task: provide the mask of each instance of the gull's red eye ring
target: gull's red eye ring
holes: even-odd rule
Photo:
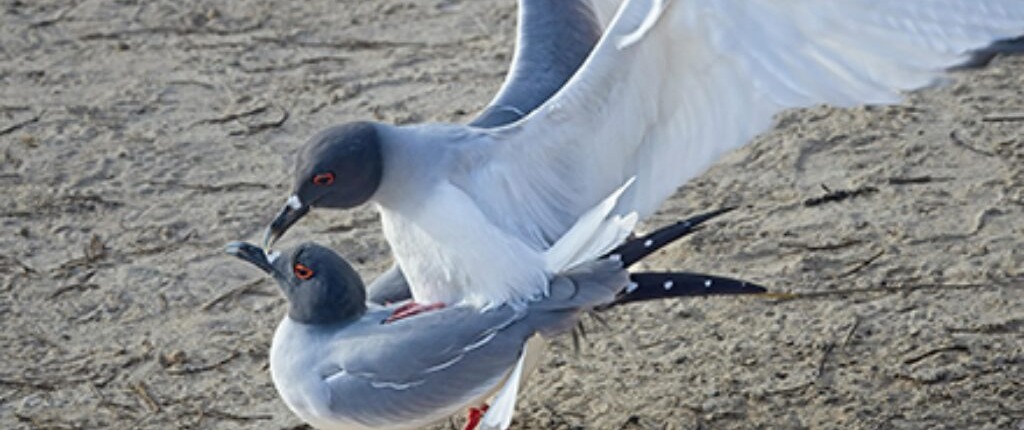
[[[327,186],[332,185],[335,179],[335,175],[329,171],[325,173],[318,174],[313,177],[312,181],[315,185],[322,186]]]
[[[314,276],[314,271],[308,267],[300,263],[296,263],[293,267],[293,271],[296,277],[302,280],[308,280]]]

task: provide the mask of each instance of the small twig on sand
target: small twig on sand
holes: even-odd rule
[[[909,177],[890,177],[887,181],[889,185],[908,185],[925,184],[937,182],[948,182],[954,180],[953,178],[945,177],[935,177],[928,175],[923,176]]]
[[[985,116],[982,118],[982,122],[1009,122],[1024,121],[1024,113],[1009,113],[1005,114],[994,114]]]
[[[966,290],[988,288],[993,288],[999,286],[1007,286],[1011,284],[997,283],[988,283],[984,284],[920,284],[886,287],[876,287],[856,288],[839,290],[807,292],[772,292],[751,296],[775,300],[779,302],[801,299],[818,299],[847,296],[854,294],[866,294],[879,293],[886,294],[907,293],[925,289],[932,290]]]
[[[61,287],[56,290],[50,295],[50,299],[54,299],[66,293],[73,291],[86,291],[100,288],[98,284],[90,283],[75,283]]]
[[[854,317],[854,321],[843,340],[842,345],[844,348],[848,345],[856,331],[859,327],[861,321],[860,317]]]
[[[870,186],[866,186],[851,190],[834,190],[834,191],[823,185],[822,187],[826,192],[824,196],[807,199],[803,202],[804,206],[809,207],[813,207],[832,202],[837,202],[878,192],[877,188]]]
[[[997,155],[991,152],[979,149],[969,144],[963,139],[959,135],[956,130],[952,130],[949,135],[955,145],[960,146],[972,152],[982,155],[990,157],[996,156]]]
[[[801,249],[808,251],[833,251],[842,249],[862,244],[865,241],[858,239],[850,239],[841,242],[816,245],[801,243],[783,242],[779,244],[781,247]]]
[[[969,348],[964,345],[954,345],[943,347],[930,350],[923,353],[903,360],[904,365],[912,365],[931,357],[946,352],[969,352]]]
[[[280,111],[278,118],[253,124],[246,124],[246,130],[236,130],[228,133],[233,136],[240,135],[253,135],[268,129],[277,128],[281,126],[289,119],[290,115],[289,111],[278,106],[274,106]]]
[[[37,122],[41,119],[44,112],[41,112],[30,118],[25,120],[0,129],[0,136],[4,136],[20,129],[30,124]]]
[[[228,356],[216,362],[209,364],[197,366],[187,366],[177,369],[168,369],[167,372],[173,375],[180,375],[201,373],[219,368],[229,362],[240,356],[237,351],[232,351]]]
[[[859,263],[835,277],[837,279],[846,277],[860,271],[871,264],[879,258],[884,254],[884,250],[879,250],[879,251],[867,259]]]
[[[263,282],[263,279],[258,279],[228,291],[210,300],[201,306],[200,309],[206,312],[218,304],[227,300],[234,300],[241,296],[250,292],[256,286]]]
[[[148,391],[144,383],[140,381],[138,381],[131,384],[132,390],[137,394],[150,410],[152,413],[156,413],[160,412],[161,408],[159,403],[155,401]]]
[[[240,119],[244,117],[256,115],[267,111],[271,106],[264,104],[248,110],[233,113],[220,117],[201,120],[195,123],[194,125],[203,124],[222,124]]]

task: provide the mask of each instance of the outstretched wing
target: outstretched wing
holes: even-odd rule
[[[589,0],[519,0],[517,39],[513,60],[504,84],[492,101],[469,125],[486,128],[509,124],[522,118],[546,101],[562,87],[576,72],[586,59],[601,36],[603,29]]]
[[[465,190],[496,223],[539,249],[545,249],[567,231],[577,217],[631,177],[637,180],[617,206],[616,213],[636,211],[643,216],[652,213],[680,184],[702,172],[721,154],[746,142],[772,125],[773,116],[784,109],[826,103],[840,106],[898,102],[902,91],[934,84],[946,70],[968,59],[970,51],[984,47],[993,41],[1024,34],[1024,0],[629,0],[618,12],[610,27],[579,72],[552,98],[521,121],[489,132],[492,143],[465,149],[467,167],[454,175],[451,181]]]

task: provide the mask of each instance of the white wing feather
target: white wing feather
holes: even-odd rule
[[[649,215],[683,182],[699,174],[723,153],[745,143],[772,125],[773,116],[784,109],[827,103],[841,106],[899,102],[901,92],[935,83],[945,70],[967,59],[967,53],[999,39],[1024,34],[1024,0],[629,0],[618,12],[605,35],[582,68],[554,97],[521,121],[491,132],[493,143],[472,149],[476,167],[454,178],[494,222],[538,249],[547,249],[572,226],[576,219],[631,177],[637,181],[621,198],[614,213]],[[616,5],[616,0],[593,0],[601,13]]]
[[[634,212],[623,216],[612,215],[620,197],[634,183],[634,178],[630,178],[627,182],[596,206],[585,213],[576,222],[545,254],[545,261],[547,273],[561,273],[583,263],[592,261],[609,252],[628,237],[635,227],[638,217]]]
[[[526,357],[525,351],[521,355],[515,367],[501,388],[495,396],[487,412],[484,416],[480,424],[481,430],[504,430],[509,428],[513,416],[519,388],[522,381],[523,369]]]

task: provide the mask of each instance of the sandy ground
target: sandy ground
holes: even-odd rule
[[[1,0],[0,82],[0,428],[303,429],[277,398],[267,372],[267,350],[285,304],[269,280],[220,252],[228,240],[255,239],[287,193],[292,150],[322,126],[361,118],[395,122],[467,120],[497,90],[511,56],[515,6],[512,0],[351,1],[67,1]],[[800,295],[793,299],[704,299],[626,307],[606,316],[611,329],[596,327],[579,353],[563,338],[522,395],[515,429],[1024,429],[1024,93],[1024,58],[1001,58],[985,70],[956,73],[950,85],[913,94],[903,106],[844,110],[819,108],[780,115],[780,128],[730,155],[667,202],[652,225],[730,203],[742,207],[686,241],[650,259],[649,267],[685,269],[741,277]],[[365,209],[347,213],[313,213],[284,242],[315,239],[343,252],[365,275],[376,274],[390,263],[374,213]],[[820,200],[827,192],[848,191],[846,198]]]

